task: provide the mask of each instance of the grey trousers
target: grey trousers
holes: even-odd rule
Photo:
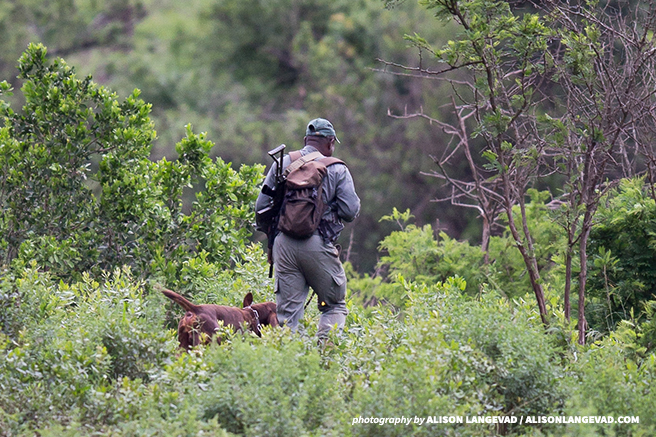
[[[281,233],[275,238],[273,250],[277,312],[278,319],[281,325],[287,325],[295,332],[304,313],[304,307],[307,300],[310,286],[315,291],[318,297],[318,307],[321,314],[317,333],[317,337],[326,337],[333,326],[337,325],[339,329],[343,329],[347,312],[345,303],[346,287],[346,276],[336,247],[329,243],[325,243],[322,237],[316,234],[305,240],[296,240]]]

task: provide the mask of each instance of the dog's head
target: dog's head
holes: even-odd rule
[[[252,304],[251,307],[258,313],[259,317],[259,321],[262,326],[273,326],[275,327],[279,326],[276,310],[276,303],[272,302],[262,302],[264,303]]]
[[[193,312],[187,312],[181,319],[178,326],[178,339],[180,343],[180,347],[187,350],[202,343],[201,321]]]
[[[276,313],[276,303],[272,302],[266,302],[253,304],[253,298],[252,293],[248,292],[244,298],[243,304],[243,308],[251,310],[253,319],[250,323],[251,330],[261,337],[260,326],[279,326]]]

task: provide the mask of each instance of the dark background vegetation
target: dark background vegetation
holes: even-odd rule
[[[421,121],[394,120],[387,116],[388,109],[398,114],[421,107],[435,114],[446,101],[444,91],[434,83],[375,71],[384,68],[377,58],[418,65],[418,51],[410,48],[402,35],[417,32],[437,43],[444,42],[456,31],[452,25],[435,26],[433,17],[414,2],[406,2],[389,11],[377,0],[335,2],[278,0],[265,2],[246,0],[209,1],[197,0],[186,1],[112,0],[103,2],[62,0],[51,2],[3,2],[0,31],[3,48],[0,58],[0,77],[18,86],[16,61],[31,40],[46,44],[50,56],[62,56],[82,75],[91,74],[96,82],[107,86],[125,98],[137,87],[145,101],[153,105],[152,117],[157,135],[152,152],[153,159],[175,156],[174,147],[189,122],[216,144],[211,154],[235,165],[271,162],[265,152],[284,142],[290,150],[301,148],[306,122],[320,115],[334,122],[341,142],[336,153],[349,164],[363,207],[359,219],[344,231],[343,246],[351,246],[349,258],[361,272],[374,270],[378,241],[393,228],[388,224],[378,221],[394,207],[412,210],[419,223],[437,223],[455,237],[479,239],[475,217],[469,212],[430,202],[444,194],[438,182],[419,173],[434,169],[429,155],[440,155],[447,140],[440,129]],[[424,66],[432,60],[425,55]]]

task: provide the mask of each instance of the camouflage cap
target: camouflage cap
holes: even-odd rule
[[[316,118],[308,123],[306,130],[306,136],[316,135],[319,136],[330,137],[330,136],[334,137],[338,143],[340,142],[336,135],[334,128],[330,121],[322,118]]]

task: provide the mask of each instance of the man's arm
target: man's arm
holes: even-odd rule
[[[345,165],[335,164],[335,171],[336,182],[335,189],[335,203],[337,207],[337,211],[338,217],[344,221],[349,222],[353,221],[358,216],[360,209],[360,200],[356,193],[352,177],[348,169]]]

